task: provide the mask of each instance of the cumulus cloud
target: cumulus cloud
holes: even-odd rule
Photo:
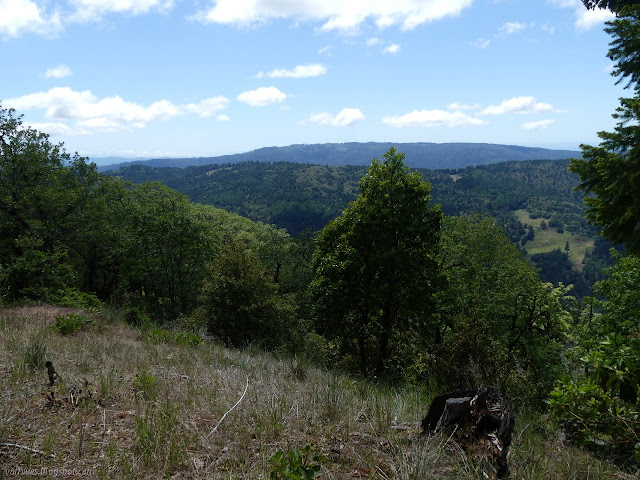
[[[230,117],[225,114],[218,114],[216,118],[217,121],[230,121]]]
[[[481,125],[485,123],[481,120],[468,115],[459,111],[452,112],[440,110],[413,110],[415,111],[399,116],[389,116],[382,119],[383,124],[394,127],[456,127]]]
[[[146,107],[135,103],[126,101],[118,96],[98,98],[89,90],[75,91],[67,87],[57,87],[45,92],[39,92],[5,100],[4,105],[19,110],[44,110],[46,118],[55,121],[44,125],[62,133],[86,133],[97,130],[118,131],[145,127],[149,122],[165,120],[182,115],[195,114],[205,118],[228,106],[228,99],[222,96],[214,97],[195,103],[176,105],[166,100],[157,101]],[[74,122],[73,126],[63,122]]]
[[[279,90],[278,88],[272,86],[268,87],[261,87],[257,89],[243,92],[237,96],[237,100],[243,103],[245,103],[251,106],[258,106],[258,107],[281,103],[286,100],[287,95]]]
[[[0,0],[0,35],[6,37],[17,37],[26,32],[48,35],[55,33],[62,28],[62,22],[60,14],[56,9],[49,14],[35,2],[28,0]]]
[[[514,97],[510,99],[502,101],[499,105],[492,105],[487,107],[479,113],[483,115],[498,115],[514,113],[521,114],[525,114],[547,112],[559,112],[559,110],[554,109],[550,104],[537,101],[534,97],[528,96],[521,96],[519,97]]]
[[[437,20],[450,16],[457,15],[472,4],[474,0],[405,0],[397,2],[350,0],[302,0],[298,1],[264,0],[217,0],[212,8],[199,12],[194,18],[206,23],[217,23],[241,25],[255,24],[273,19],[290,18],[324,22],[321,28],[325,30],[353,30],[367,20],[372,20],[381,28],[397,25],[406,30],[412,29],[426,22]]]
[[[381,43],[381,41],[380,39],[375,37],[372,37],[368,39],[365,41],[366,46],[371,47],[377,45]]]
[[[100,21],[105,15],[113,13],[137,15],[152,12],[165,12],[172,8],[174,0],[68,0],[64,2],[52,2],[48,0],[0,0],[0,36],[11,37],[17,37],[24,33],[30,32],[42,35],[50,35],[61,31],[65,25],[71,23]],[[47,5],[56,5],[51,11],[47,11]]]
[[[272,78],[305,78],[319,76],[326,74],[327,69],[323,64],[314,63],[316,64],[299,65],[292,69],[275,69],[265,74],[261,72],[256,76],[259,78],[267,77]]]
[[[548,0],[548,2],[558,7],[565,8],[572,8],[575,13],[575,26],[576,30],[588,30],[596,26],[601,26],[604,22],[612,20],[616,17],[610,10],[602,9],[587,10],[581,0]]]
[[[463,104],[459,102],[456,102],[452,103],[447,106],[448,110],[476,110],[481,108],[481,105],[477,104]]]
[[[395,54],[399,52],[400,48],[401,47],[397,44],[391,44],[383,49],[382,53],[385,54]]]
[[[74,6],[75,10],[69,17],[70,21],[80,22],[95,21],[99,20],[105,15],[114,13],[138,15],[156,11],[165,12],[172,8],[174,0],[71,0],[70,3]]]
[[[575,24],[577,30],[588,30],[596,26],[600,26],[605,22],[615,19],[615,15],[608,10],[601,9],[589,10],[585,9],[575,13],[577,17]]]
[[[64,65],[59,65],[52,68],[47,69],[44,75],[45,78],[52,78],[59,79],[67,77],[72,74],[71,70],[68,66]]]
[[[507,22],[501,26],[499,31],[505,34],[510,34],[515,33],[522,30],[526,28],[526,25],[519,22]]]
[[[526,130],[530,130],[543,129],[547,128],[556,122],[554,121],[556,120],[547,119],[546,120],[542,120],[529,122],[522,124],[522,128]]]
[[[300,124],[309,124],[309,123],[321,125],[343,127],[351,125],[358,121],[363,120],[365,117],[363,113],[357,108],[344,108],[335,116],[325,112],[317,114],[312,114],[304,121]]]
[[[41,132],[45,132],[50,135],[86,135],[90,133],[90,131],[79,128],[75,128],[61,122],[24,122],[29,124],[28,126]]]

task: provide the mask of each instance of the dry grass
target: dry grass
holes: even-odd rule
[[[279,359],[256,350],[233,351],[208,341],[196,347],[149,342],[143,333],[95,314],[91,326],[66,337],[52,329],[56,317],[77,311],[46,306],[0,310],[0,371],[6,380],[0,394],[0,477],[15,478],[44,470],[51,478],[76,471],[76,478],[163,478],[252,479],[269,478],[269,459],[277,450],[292,450],[310,442],[323,457],[319,479],[416,479],[483,478],[482,464],[468,460],[452,438],[420,435],[419,424],[428,407],[432,392],[423,389],[382,387],[322,370],[293,359]],[[614,468],[578,450],[557,445],[532,425],[538,420],[520,418],[511,456],[514,478],[533,479],[565,478],[592,479],[628,478]],[[46,373],[37,358],[52,360],[63,381],[51,388]],[[234,410],[229,411],[246,389],[246,395]]]

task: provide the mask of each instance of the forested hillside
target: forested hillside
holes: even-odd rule
[[[515,244],[532,254],[545,280],[575,285],[575,294],[582,296],[590,293],[590,286],[601,277],[597,272],[607,263],[609,246],[586,221],[583,195],[573,189],[578,185],[578,177],[568,171],[568,160],[535,160],[520,162],[510,162],[459,169],[436,170],[418,169],[422,179],[430,183],[433,202],[441,204],[444,214],[454,215],[482,213],[497,218],[505,232]],[[248,162],[242,163],[180,168],[155,168],[139,165],[129,166],[110,174],[138,183],[150,180],[159,181],[187,195],[194,202],[207,204],[285,229],[295,237],[305,230],[317,231],[342,212],[347,205],[356,198],[359,180],[366,172],[366,168],[357,166],[326,166],[279,162],[275,163]]]
[[[318,230],[343,210],[349,202],[355,199],[360,178],[366,173],[366,167],[352,166],[323,166],[281,162],[273,163],[248,162],[235,164],[219,164],[184,168],[156,168],[138,165],[122,168],[110,174],[132,182],[159,181],[187,195],[194,202],[214,205],[253,219],[277,225],[295,235],[308,228]],[[581,194],[572,190],[578,185],[578,177],[568,171],[568,160],[546,161],[507,162],[493,165],[443,170],[417,169],[423,179],[431,184],[434,201],[441,204],[445,214],[478,213],[489,213],[495,216],[527,207],[532,213],[542,216],[548,212],[564,213],[565,223],[572,224],[572,229],[592,233],[583,217],[584,207]]]
[[[634,328],[618,320],[617,304],[633,314],[636,298],[623,295],[637,290],[636,259],[620,261],[610,280],[596,284],[601,303],[577,303],[574,292],[560,282],[543,282],[533,265],[524,258],[521,250],[543,238],[567,238],[565,250],[553,249],[553,266],[568,261],[578,239],[589,239],[590,230],[578,217],[579,204],[564,162],[511,163],[447,171],[417,171],[405,166],[403,154],[392,148],[366,168],[253,163],[167,170],[132,167],[129,172],[153,175],[179,187],[194,186],[192,193],[215,196],[221,190],[256,218],[278,205],[269,191],[279,193],[284,208],[305,197],[317,201],[317,208],[329,220],[316,235],[291,235],[287,230],[196,202],[159,181],[136,183],[98,173],[94,165],[50,142],[48,135],[23,126],[13,110],[0,109],[1,132],[0,193],[0,304],[1,310],[0,329],[11,332],[1,347],[11,355],[9,409],[2,421],[12,428],[0,431],[2,446],[22,448],[32,435],[15,422],[25,408],[20,390],[27,381],[26,396],[39,399],[43,409],[84,408],[85,404],[135,409],[135,426],[113,425],[118,432],[135,432],[133,449],[143,463],[123,457],[115,444],[104,454],[120,458],[117,472],[150,472],[161,462],[176,472],[187,470],[186,453],[202,443],[201,431],[187,427],[191,440],[183,436],[180,418],[190,417],[193,405],[178,403],[175,385],[163,382],[161,402],[157,378],[170,378],[158,369],[158,358],[144,360],[145,369],[128,376],[124,387],[110,356],[120,354],[94,339],[96,356],[86,356],[81,366],[66,353],[57,367],[92,372],[107,358],[109,371],[101,370],[99,397],[81,396],[75,386],[62,383],[49,364],[49,391],[38,396],[35,375],[44,370],[48,343],[60,355],[63,336],[83,335],[96,324],[95,333],[139,330],[148,343],[196,348],[205,341],[232,348],[256,347],[371,381],[418,392],[429,384],[435,390],[466,390],[493,384],[515,403],[538,417],[550,398],[561,414],[567,404],[586,409],[572,383],[557,383],[575,370],[572,360],[586,348],[594,347],[591,328],[627,333]],[[259,449],[282,437],[284,412],[269,413],[269,400],[252,392],[251,432],[270,422],[278,430],[255,438]],[[32,322],[30,314],[16,318],[16,306],[51,304],[72,309],[35,323],[38,335],[25,338],[15,325]],[[626,402],[636,401],[633,379],[615,377]],[[155,353],[182,369],[193,356],[185,349],[172,357]],[[623,444],[605,436],[612,450],[628,455],[633,435],[627,433]],[[201,415],[211,416],[210,399],[194,401]],[[341,461],[317,459],[319,468],[341,469]],[[372,461],[392,471],[396,462],[376,455]],[[319,421],[319,437],[330,436],[331,423]],[[203,378],[195,366],[179,379]],[[64,442],[46,438],[42,452]],[[305,370],[293,366],[291,381],[298,381]],[[380,404],[352,421],[367,421]],[[307,214],[290,209],[292,223]],[[568,347],[575,338],[582,342],[575,352]],[[381,424],[391,430],[388,409]],[[84,455],[81,425],[78,453]],[[181,439],[179,445],[167,441],[167,435]],[[594,276],[602,273],[592,261]],[[607,314],[594,313],[592,304]],[[331,402],[331,391],[321,395]]]
[[[134,163],[154,167],[181,167],[246,162],[291,162],[333,166],[342,165],[353,165],[368,166],[372,158],[380,156],[391,147],[395,147],[406,154],[408,165],[414,168],[463,168],[467,166],[490,164],[507,161],[517,161],[541,159],[560,159],[580,156],[580,152],[567,150],[556,150],[532,147],[478,143],[403,143],[373,142],[363,143],[349,142],[351,143],[331,144],[294,145],[283,147],[266,147],[244,153],[214,157],[182,158],[163,158],[131,161],[100,167],[100,171],[108,171],[128,166]]]

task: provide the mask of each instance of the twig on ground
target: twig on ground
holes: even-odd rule
[[[239,405],[247,393],[249,382],[248,375],[246,378],[246,384],[245,389],[242,395],[236,404],[227,411],[222,417],[214,428],[209,434],[206,438],[208,438],[212,436],[218,428],[224,419],[227,415],[228,414]]]
[[[13,447],[22,449],[26,450],[53,458],[57,457],[56,456],[55,454],[48,454],[41,450],[33,449],[32,448],[17,444],[9,443],[0,443],[0,446]]]

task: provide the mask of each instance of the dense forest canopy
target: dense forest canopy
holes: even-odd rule
[[[602,241],[596,229],[587,223],[582,194],[574,190],[579,182],[578,177],[567,170],[568,160],[534,160],[530,161],[516,161],[458,169],[437,170],[417,169],[423,180],[430,182],[432,203],[439,204],[446,215],[471,215],[479,213],[493,216],[514,244],[527,251],[545,280],[574,285],[573,294],[580,297],[591,294],[591,285],[601,277],[601,268],[610,264],[608,249],[612,246]],[[189,196],[192,201],[207,204],[285,229],[294,237],[306,230],[319,231],[356,199],[359,181],[368,170],[359,166],[325,166],[280,162],[274,163],[248,162],[183,168],[155,168],[139,165],[126,167],[109,174],[137,183],[159,181]],[[569,265],[569,269],[558,268],[558,257],[563,265]]]

